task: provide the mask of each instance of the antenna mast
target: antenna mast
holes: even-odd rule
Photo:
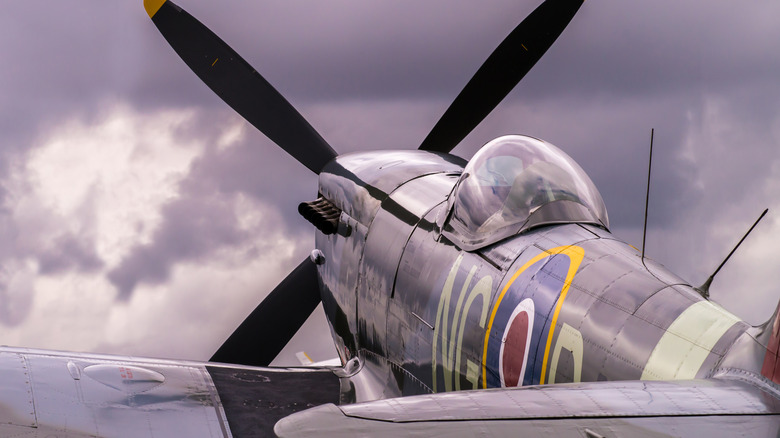
[[[731,251],[728,255],[718,267],[712,275],[711,274],[704,284],[697,288],[694,289],[706,299],[709,299],[710,294],[709,292],[709,288],[715,276],[720,270],[752,231],[768,212],[768,208],[766,208],[759,217]]]
[[[648,211],[649,202],[650,182],[652,163],[653,142],[654,136],[654,129],[651,129],[650,150],[650,154],[648,168],[647,188],[646,193],[646,199],[645,208],[643,229],[642,252],[641,256],[643,265],[644,265],[646,238],[647,227]]]

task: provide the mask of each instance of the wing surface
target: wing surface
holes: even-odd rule
[[[331,369],[310,367],[297,369],[271,368],[87,354],[67,353],[2,347],[0,354],[0,437],[40,438],[59,437],[79,438],[84,437],[247,437],[272,436],[274,423],[287,415],[325,403],[339,403],[341,382]]]
[[[661,437],[678,436],[731,437],[735,436],[780,437],[780,406],[777,389],[757,381],[729,379],[707,379],[684,381],[659,381],[601,382],[445,393],[384,400],[345,406],[326,405],[289,416],[278,423],[274,431],[281,437],[330,436],[465,436],[520,436],[524,437],[547,436],[588,438],[609,437]]]

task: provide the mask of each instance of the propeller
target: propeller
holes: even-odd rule
[[[150,18],[175,51],[200,79],[240,115],[307,168],[318,174],[337,154],[292,105],[250,65],[203,24],[169,0],[144,0],[144,6]],[[449,152],[484,119],[522,78],[554,42],[582,4],[583,0],[546,0],[507,37],[480,68],[442,117],[419,148],[423,150]],[[211,361],[260,366],[267,366],[289,341],[321,301],[316,265],[307,258],[293,270],[249,315],[212,357]]]
[[[428,135],[419,148],[423,150],[448,153],[470,133],[504,98],[539,60],[562,32],[585,0],[546,0],[513,30],[488,58],[466,85]]]
[[[231,107],[275,143],[312,171],[318,174],[337,154],[292,105],[265,79],[230,47],[203,24],[172,2],[165,0],[144,0],[144,7],[153,22],[175,51],[202,81]],[[214,354],[212,361],[260,366],[267,366],[289,341],[321,301],[316,267],[308,258],[284,279],[257,307]]]
[[[215,362],[232,363],[255,366],[267,366],[285,346],[315,309],[321,300],[315,264],[307,257],[262,301],[230,336],[210,359]]]
[[[144,6],[153,22],[175,51],[197,76],[230,106],[250,123],[297,160],[315,173],[319,173],[322,167],[338,155],[329,145],[288,101],[250,65],[229,46],[195,18],[172,2],[164,0],[144,0]]]

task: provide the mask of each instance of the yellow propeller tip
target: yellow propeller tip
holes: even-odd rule
[[[167,0],[144,0],[144,7],[148,14],[151,19],[157,12]]]

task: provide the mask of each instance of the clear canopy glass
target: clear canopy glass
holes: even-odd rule
[[[533,227],[556,223],[589,223],[608,228],[608,215],[601,196],[593,183],[581,168],[565,153],[550,143],[527,136],[512,135],[498,138],[485,145],[469,162],[455,187],[450,199],[451,213],[443,232],[467,250],[478,249],[509,236]]]

